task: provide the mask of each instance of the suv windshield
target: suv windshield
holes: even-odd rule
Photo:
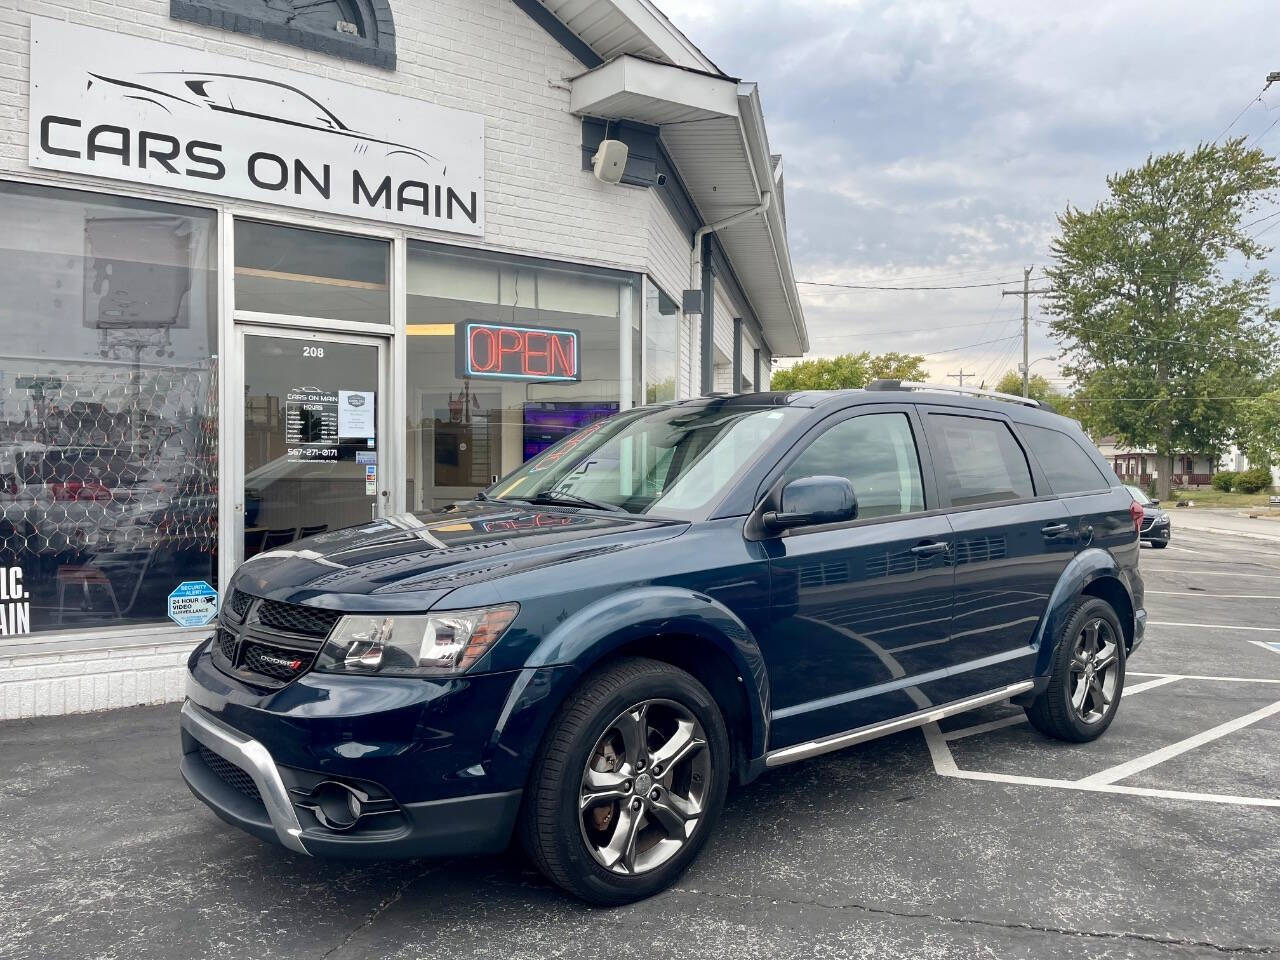
[[[718,406],[647,408],[593,423],[558,443],[497,484],[490,493],[498,499],[592,507],[639,514],[653,511],[678,515],[699,509],[719,497],[739,471],[780,428],[802,414],[798,411],[776,407]]]

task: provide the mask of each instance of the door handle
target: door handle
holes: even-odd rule
[[[1051,524],[1041,528],[1042,534],[1047,538],[1055,538],[1070,531],[1070,525],[1065,523]]]
[[[926,542],[910,548],[911,553],[918,556],[931,556],[947,552],[951,546],[946,542]]]

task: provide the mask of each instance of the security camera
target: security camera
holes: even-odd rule
[[[658,174],[656,180],[657,186],[664,186],[667,181],[667,176],[664,174]]]
[[[630,150],[623,141],[605,139],[601,141],[595,154],[592,159],[593,172],[597,179],[607,184],[617,184],[622,180]]]

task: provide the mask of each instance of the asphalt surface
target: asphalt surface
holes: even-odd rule
[[[226,827],[188,794],[177,774],[176,706],[0,724],[0,958],[422,958],[839,957],[1164,958],[1280,955],[1280,545],[1178,531],[1172,548],[1142,551],[1151,622],[1146,643],[1130,662],[1127,692],[1115,724],[1102,740],[1082,747],[1046,741],[1005,704],[776,771],[732,796],[717,834],[674,891],[616,911],[591,909],[561,896],[516,855],[473,860],[350,865],[298,858]]]

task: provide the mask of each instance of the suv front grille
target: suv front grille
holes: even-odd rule
[[[309,670],[329,634],[343,614],[338,612],[254,597],[240,590],[233,590],[216,632],[213,649],[215,665],[224,672],[260,687],[277,688],[284,686]]]
[[[256,784],[250,775],[240,767],[200,744],[198,753],[205,764],[218,778],[244,796],[260,804],[264,803]]]
[[[341,617],[340,613],[332,611],[264,599],[258,607],[257,618],[262,624],[280,630],[305,636],[325,638]]]

